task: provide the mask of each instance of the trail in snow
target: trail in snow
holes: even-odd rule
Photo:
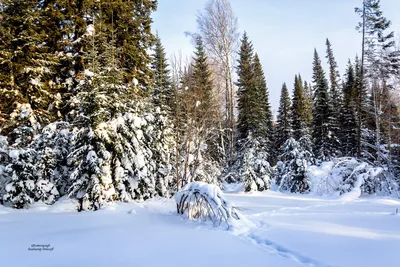
[[[334,198],[322,198],[309,195],[286,194],[270,191],[264,193],[242,194],[230,194],[226,197],[243,208],[243,212],[249,220],[253,221],[257,226],[247,233],[239,237],[267,250],[272,253],[299,263],[305,266],[321,267],[332,266],[355,267],[353,266],[371,267],[382,266],[397,267],[398,260],[396,256],[400,248],[400,216],[393,216],[396,208],[400,207],[400,200],[383,197],[357,198],[350,196]]]
[[[261,247],[266,249],[268,252],[279,255],[279,256],[293,260],[307,266],[316,267],[331,267],[331,265],[328,265],[312,258],[304,255],[298,252],[293,251],[278,244],[270,240],[258,236],[253,233],[249,233],[249,234],[243,237],[251,242],[256,244]]]

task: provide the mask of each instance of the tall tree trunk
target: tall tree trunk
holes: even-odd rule
[[[361,158],[361,139],[362,117],[362,92],[364,84],[364,70],[365,48],[365,40],[366,18],[366,9],[365,11],[366,5],[365,0],[363,2],[363,12],[362,33],[362,53],[361,57],[360,82],[360,86],[358,94],[358,118],[357,147],[357,158]]]

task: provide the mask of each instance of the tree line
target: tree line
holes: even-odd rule
[[[362,7],[355,10],[362,17],[358,28],[362,33],[363,43],[361,56],[349,61],[343,81],[340,76],[330,40],[326,40],[326,59],[329,67],[328,76],[324,71],[318,52],[314,51],[312,82],[304,81],[300,74],[295,75],[291,97],[287,84],[283,82],[277,120],[273,119],[266,80],[260,60],[246,31],[240,38],[237,19],[228,0],[210,0],[197,16],[198,32],[190,34],[195,47],[193,57],[185,61],[179,53],[168,59],[160,37],[151,32],[151,14],[158,8],[155,0],[129,1],[56,0],[24,1],[5,0],[0,4],[0,198],[2,203],[20,209],[38,201],[51,204],[61,197],[67,196],[78,200],[78,210],[97,209],[107,202],[141,200],[157,196],[169,196],[191,181],[203,181],[222,185],[231,182],[243,182],[246,191],[267,190],[275,183],[280,189],[295,192],[308,192],[307,166],[342,157],[356,157],[371,164],[386,167],[389,179],[396,181],[398,174],[398,135],[399,109],[391,96],[399,70],[399,52],[395,45],[393,32],[387,32],[391,23],[382,14],[378,0],[365,0]]]

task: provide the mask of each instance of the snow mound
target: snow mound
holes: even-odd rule
[[[319,166],[311,166],[308,171],[308,174],[313,185],[313,191],[319,195],[334,195],[339,193],[341,195],[340,199],[346,201],[354,200],[360,197],[362,193],[372,194],[375,193],[382,188],[382,180],[381,176],[383,169],[379,167],[375,167],[365,162],[360,161],[354,158],[339,158],[334,161],[324,163]]]

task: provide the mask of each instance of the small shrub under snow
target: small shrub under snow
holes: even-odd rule
[[[175,199],[177,206],[177,213],[185,216],[191,220],[196,220],[211,221],[215,227],[225,223],[229,228],[234,225],[236,221],[241,219],[241,216],[236,207],[231,203],[225,199],[221,190],[217,186],[201,182],[194,182],[188,184],[175,194]]]

